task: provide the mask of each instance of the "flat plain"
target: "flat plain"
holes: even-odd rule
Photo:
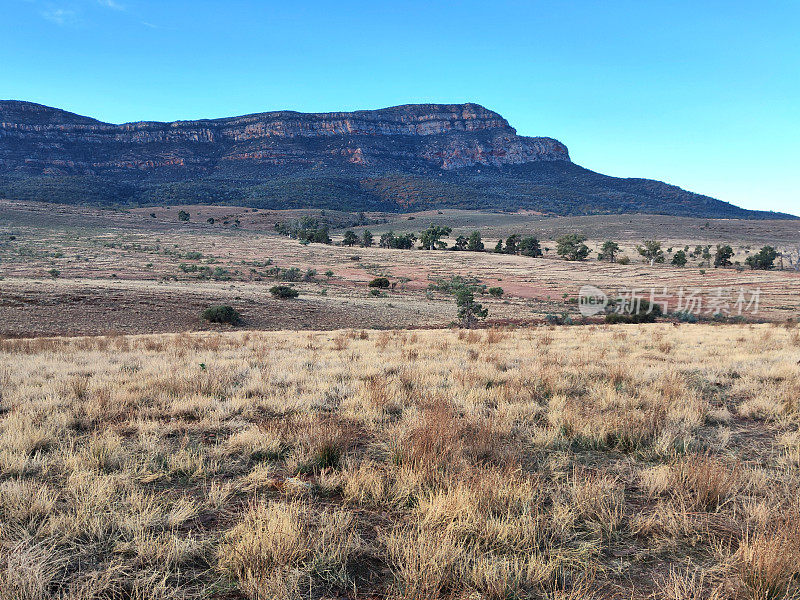
[[[757,319],[780,320],[797,319],[800,286],[796,242],[800,237],[798,222],[706,220],[637,215],[545,219],[537,215],[448,211],[402,215],[368,214],[373,223],[353,230],[371,229],[377,236],[384,231],[420,231],[432,222],[453,224],[452,238],[480,229],[487,248],[510,234],[537,235],[546,251],[542,259],[491,253],[383,249],[300,243],[275,232],[274,223],[295,218],[309,211],[260,211],[239,207],[196,206],[107,210],[63,205],[1,201],[0,212],[0,334],[19,336],[175,332],[210,328],[199,316],[204,306],[229,303],[242,313],[245,327],[252,329],[311,329],[419,327],[445,327],[456,318],[452,296],[441,291],[454,276],[504,290],[503,298],[480,297],[490,311],[489,324],[539,323],[548,315],[577,315],[575,300],[581,285],[592,284],[611,294],[627,289],[666,291],[674,308],[680,290],[700,290],[705,296],[718,289],[761,293]],[[783,251],[784,270],[714,269],[694,258],[682,269],[667,264],[650,266],[640,258],[634,246],[648,239],[658,239],[666,250],[729,242],[736,252],[734,260],[743,264],[746,257],[768,242]],[[555,255],[555,236],[575,232],[585,234],[594,252],[586,262],[568,262]],[[272,299],[267,290],[289,271],[301,296],[291,303]],[[605,239],[617,240],[630,265],[596,261],[597,251]],[[389,277],[396,286],[379,297],[371,295],[367,283],[379,276]],[[190,213],[190,222],[178,221],[178,210]],[[340,241],[345,229],[332,231],[333,241]]]

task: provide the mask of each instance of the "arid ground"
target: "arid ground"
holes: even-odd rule
[[[792,221],[757,221],[705,220],[638,215],[548,218],[533,214],[510,214],[449,211],[399,215],[369,214],[370,225],[353,228],[359,234],[367,227],[377,235],[385,231],[419,231],[432,222],[454,226],[452,238],[481,229],[488,250],[498,239],[515,233],[539,236],[546,251],[543,258],[481,253],[364,248],[317,244],[303,245],[274,231],[274,223],[300,216],[300,211],[259,211],[238,207],[196,206],[110,210],[51,204],[0,201],[0,334],[13,336],[175,332],[213,328],[199,317],[207,305],[230,304],[242,314],[245,328],[268,330],[295,329],[326,330],[353,327],[386,328],[448,326],[456,317],[452,296],[441,289],[455,276],[504,289],[503,298],[479,297],[489,309],[489,324],[538,324],[549,315],[577,315],[576,298],[581,285],[592,284],[611,294],[626,289],[666,291],[673,307],[681,290],[699,290],[707,297],[720,288],[736,294],[743,289],[749,298],[759,290],[758,314],[744,314],[750,320],[796,320],[800,315],[800,273],[796,269],[800,225]],[[661,241],[665,250],[730,242],[738,263],[767,243],[784,251],[783,270],[760,271],[738,268],[714,269],[697,258],[681,269],[667,264],[648,265],[634,248],[648,238]],[[555,255],[554,238],[564,233],[584,233],[594,251],[586,262],[568,262]],[[294,269],[299,298],[292,301],[273,300],[268,292],[282,273]],[[597,250],[605,239],[618,241],[630,265],[597,261]],[[377,296],[371,295],[367,283],[377,276],[388,276],[396,287]],[[178,221],[179,209],[191,213],[189,222]],[[341,240],[343,229],[331,232],[335,242]]]
[[[664,324],[471,330],[189,333],[133,336],[0,340],[0,599],[5,600],[65,598],[286,598],[394,598],[429,600],[437,598],[684,599],[790,599],[800,595],[800,330],[794,325]]]

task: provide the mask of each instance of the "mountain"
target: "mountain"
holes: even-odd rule
[[[751,218],[794,218],[785,214],[743,209],[654,180],[615,178],[599,174],[572,163],[566,146],[553,138],[519,136],[502,116],[475,103],[407,105],[378,110],[328,113],[269,112],[228,118],[171,122],[138,122],[115,125],[26,101],[0,101],[0,197],[109,205],[181,203],[230,203],[265,208],[325,208],[345,210],[414,210],[443,207],[476,208],[504,210],[530,209],[558,215],[635,212],[706,217]]]

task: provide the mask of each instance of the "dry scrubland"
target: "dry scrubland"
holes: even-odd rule
[[[244,333],[0,341],[0,598],[407,598],[558,598],[775,599],[799,597],[800,573],[800,404],[800,330],[774,326],[651,325],[498,331],[373,331]]]
[[[387,328],[446,326],[457,314],[451,294],[427,289],[456,276],[477,280],[488,287],[499,286],[506,292],[502,298],[480,297],[495,324],[540,322],[548,315],[577,314],[576,296],[581,285],[594,284],[611,293],[624,288],[668,290],[675,310],[679,288],[702,289],[706,297],[716,289],[761,291],[759,314],[747,317],[779,321],[799,318],[800,271],[784,271],[742,271],[701,267],[697,258],[684,268],[643,264],[633,246],[651,237],[664,241],[664,248],[732,242],[740,260],[767,242],[796,253],[800,221],[776,222],[686,219],[645,215],[543,218],[532,215],[450,211],[392,215],[389,223],[368,226],[376,233],[389,228],[420,231],[432,221],[455,226],[454,234],[481,229],[487,248],[493,248],[497,236],[515,233],[539,236],[551,251],[541,259],[490,253],[394,250],[313,244],[306,246],[274,232],[274,222],[300,217],[300,211],[257,211],[240,207],[199,206],[106,210],[73,206],[0,200],[0,334],[22,336],[176,332],[212,328],[199,315],[208,305],[229,304],[243,314],[243,329],[296,329],[323,330],[352,327]],[[553,238],[565,232],[586,232],[595,251],[586,262],[568,262],[555,257]],[[273,300],[268,291],[277,281],[274,269],[296,269],[300,299],[289,302]],[[626,265],[596,261],[596,251],[605,239],[617,239],[633,263]],[[367,283],[382,275],[398,285],[379,297],[371,296]],[[192,214],[190,223],[178,222],[177,211],[184,208]],[[223,223],[236,218],[242,222],[238,229]],[[381,221],[385,215],[374,214],[369,216]],[[343,231],[332,234],[339,240]]]

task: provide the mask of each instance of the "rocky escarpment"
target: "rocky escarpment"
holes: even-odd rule
[[[191,166],[204,171],[213,170],[217,161],[233,160],[282,165],[347,160],[350,164],[369,165],[401,157],[423,161],[444,169],[455,169],[469,166],[515,164],[539,160],[569,160],[567,148],[551,138],[523,138],[498,114],[475,104],[453,105],[412,105],[369,111],[306,114],[286,111],[264,113],[224,119],[171,122],[141,122],[113,125],[35,104],[8,101],[0,103],[0,166],[7,170],[99,174],[108,169],[157,169],[162,167]],[[391,139],[388,148],[376,147],[369,140],[377,138],[426,138],[422,145]],[[327,147],[303,148],[293,140],[327,138]],[[409,148],[399,152],[397,146],[419,146],[419,151]]]
[[[475,103],[407,105],[379,110],[325,113],[269,112],[228,118],[170,122],[136,122],[117,125],[29,102],[0,101],[0,197],[99,204],[186,203],[235,203],[267,208],[329,208],[349,210],[397,210],[447,207],[517,210],[522,208],[557,214],[640,212],[711,217],[766,218],[780,215],[746,210],[657,181],[607,177],[572,164],[566,146],[553,138],[520,136],[502,116]]]

